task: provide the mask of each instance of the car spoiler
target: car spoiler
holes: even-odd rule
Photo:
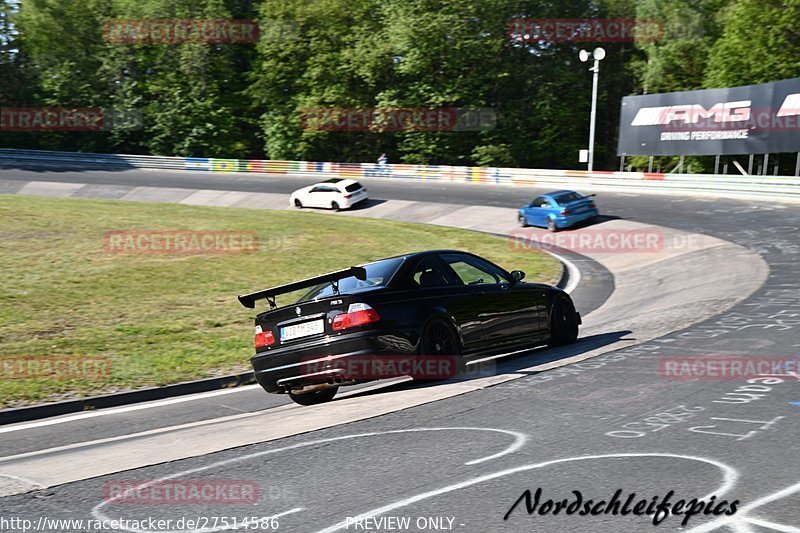
[[[276,308],[275,298],[277,295],[290,293],[304,288],[308,288],[325,283],[334,283],[334,292],[338,293],[337,281],[350,277],[355,277],[361,280],[366,280],[366,268],[353,266],[347,269],[342,270],[271,288],[248,294],[238,296],[238,300],[244,307],[252,309],[255,308],[255,301],[262,299],[267,299],[271,308]]]

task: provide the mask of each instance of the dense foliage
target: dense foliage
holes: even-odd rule
[[[632,18],[660,20],[663,31],[661,39],[602,43],[609,55],[601,62],[596,168],[614,169],[620,99],[623,95],[748,84],[798,76],[800,39],[794,25],[800,14],[800,0],[467,0],[21,0],[0,0],[0,107],[94,107],[142,113],[142,127],[100,132],[0,132],[0,146],[10,147],[193,156],[354,161],[373,161],[383,151],[395,162],[576,168],[578,150],[587,144],[591,83],[588,65],[578,60],[578,50],[594,48],[598,43],[516,41],[509,36],[509,21],[519,18]],[[496,113],[496,126],[478,131],[315,131],[304,126],[303,113],[310,109],[492,108]],[[111,43],[102,32],[108,20],[227,19],[259,21],[260,35],[257,42]]]

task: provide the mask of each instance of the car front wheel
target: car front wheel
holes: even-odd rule
[[[555,346],[570,344],[576,341],[578,336],[579,320],[578,315],[570,298],[561,295],[554,303],[551,309],[550,330],[550,345]]]
[[[302,203],[299,199],[295,199],[294,202],[295,207],[299,209],[301,209],[303,208],[303,204]]]

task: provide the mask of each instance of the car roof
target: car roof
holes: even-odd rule
[[[355,180],[351,179],[333,178],[328,180],[314,184],[311,186],[328,185],[333,184],[337,185],[346,186],[356,183],[359,183]]]
[[[577,194],[581,194],[575,191],[569,190],[558,190],[560,191],[555,191],[542,194],[540,196],[549,197],[562,196],[560,195],[573,193]]]
[[[462,250],[448,249],[439,249],[435,250],[429,250],[397,255],[378,259],[358,266],[362,266],[386,260],[401,258],[410,259],[415,258],[419,258],[431,255],[436,255],[446,253],[452,253],[465,254],[480,257],[473,253]]]

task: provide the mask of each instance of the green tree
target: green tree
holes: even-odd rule
[[[644,64],[636,67],[639,74],[642,93],[651,93],[688,90],[702,88],[709,55],[711,48],[720,35],[721,28],[717,20],[717,13],[725,8],[732,0],[638,0],[636,11],[638,19],[644,21],[655,21],[660,25],[661,31],[659,38],[637,40],[637,44],[645,53]]]
[[[800,17],[800,0],[738,0],[723,14],[724,32],[712,47],[704,81],[705,87],[724,87],[760,83],[796,77],[800,71],[800,33],[797,22]]]

